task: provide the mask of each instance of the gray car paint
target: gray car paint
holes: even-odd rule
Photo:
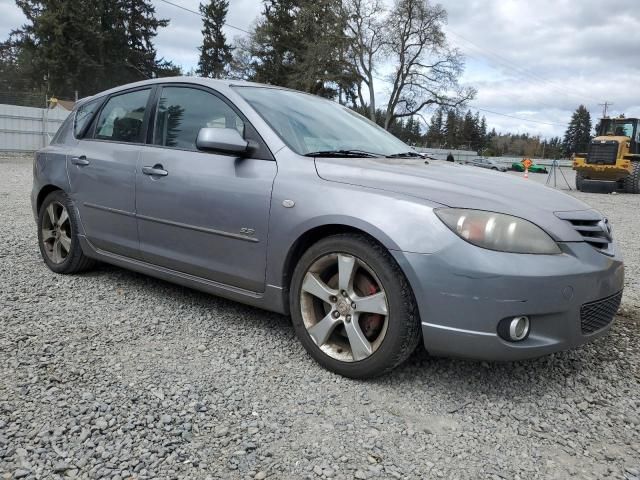
[[[208,152],[195,152],[147,146],[141,154],[140,166],[161,166],[168,174],[163,177],[141,174],[136,175],[136,205],[139,243],[142,259],[148,262],[225,284],[257,292],[264,292],[269,218],[272,186],[277,171],[276,162],[257,159],[240,158]],[[250,227],[251,233],[241,233]]]
[[[187,83],[211,88],[238,108],[261,136],[276,161],[202,152],[186,152],[152,146],[74,139],[70,127],[37,155],[32,196],[34,213],[45,192],[56,187],[69,193],[81,217],[81,245],[88,256],[194,288],[281,313],[288,313],[288,259],[300,239],[315,229],[331,226],[349,226],[373,236],[391,252],[410,282],[418,304],[426,347],[431,353],[495,359],[526,358],[574,346],[606,333],[608,327],[589,337],[579,333],[579,306],[621,291],[623,286],[623,263],[616,248],[607,256],[586,244],[568,222],[553,212],[574,212],[577,217],[601,218],[600,214],[578,200],[549,188],[489,171],[442,162],[407,159],[334,159],[302,157],[290,150],[236,91],[242,83],[188,77],[153,80],[117,88],[91,98],[96,98],[143,85]],[[480,209],[516,215],[537,224],[558,241],[564,253],[558,255],[527,255],[493,252],[476,247],[455,236],[432,212],[442,206]],[[496,334],[497,322],[508,315],[531,315],[533,328],[528,340],[515,344],[502,341]],[[141,174],[142,167],[161,165],[169,174],[159,178]],[[126,158],[115,170],[104,167],[122,152]],[[74,165],[70,159],[86,155],[90,165]],[[130,185],[138,188],[132,208]]]

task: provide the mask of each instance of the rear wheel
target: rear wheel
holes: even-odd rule
[[[584,178],[580,171],[576,171],[576,175],[575,180],[576,184],[576,188],[578,191],[582,191],[583,187],[583,182]]]
[[[38,215],[38,237],[41,254],[48,267],[56,273],[67,274],[77,273],[89,269],[94,265],[95,261],[85,256],[81,248],[78,237],[78,222],[70,198],[62,191],[58,190],[49,194],[43,202]]]
[[[640,161],[632,161],[632,173],[624,179],[624,191],[627,193],[637,194],[640,193]]]
[[[298,262],[292,280],[290,299],[292,320],[298,337],[309,354],[324,367],[334,372],[353,378],[368,378],[386,373],[405,360],[414,350],[420,339],[420,323],[414,298],[408,282],[390,254],[376,242],[363,235],[342,234],[323,239],[311,247]]]

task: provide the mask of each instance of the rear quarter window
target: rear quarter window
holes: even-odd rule
[[[101,100],[94,100],[80,106],[73,115],[73,120],[74,138],[81,138],[84,134],[87,127],[101,103]]]

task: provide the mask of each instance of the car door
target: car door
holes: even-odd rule
[[[272,187],[277,169],[275,161],[253,127],[223,98],[211,90],[193,86],[167,85],[158,90],[150,142],[141,155],[139,170],[147,172],[138,176],[136,186],[136,203],[141,254],[144,260],[160,266],[255,292],[264,291],[268,226]],[[197,151],[196,140],[199,130],[205,127],[235,128],[246,138],[250,137],[254,146],[252,155],[242,156],[212,151]]]
[[[82,137],[70,151],[67,159],[72,198],[79,211],[81,222],[88,240],[97,248],[109,252],[132,257],[139,257],[137,226],[135,215],[135,183],[137,163],[145,136],[146,112],[151,90],[149,87],[112,95],[104,103],[89,133]]]

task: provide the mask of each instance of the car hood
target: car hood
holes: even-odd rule
[[[568,195],[530,180],[483,169],[441,161],[431,161],[427,165],[422,159],[340,158],[316,158],[316,168],[319,176],[324,180],[378,189],[420,198],[443,206],[484,210],[508,214],[524,218],[540,226],[558,240],[577,241],[581,239],[565,220],[561,220],[553,213],[591,210],[588,205]],[[591,216],[601,216],[593,210]]]

